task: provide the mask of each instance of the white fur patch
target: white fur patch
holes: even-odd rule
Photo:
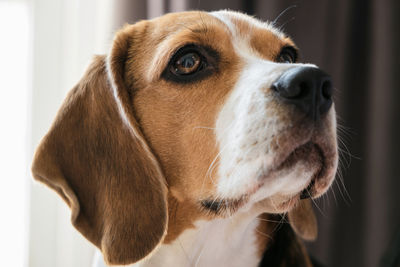
[[[166,245],[162,245],[153,255],[150,259],[140,262],[132,266],[136,267],[161,266],[169,267],[184,266],[190,267],[201,266],[205,267],[222,266],[240,267],[244,266],[248,267],[257,266],[260,260],[257,254],[256,235],[256,229],[258,222],[254,212],[248,212],[246,213],[239,213],[230,218],[222,219],[217,219],[210,221],[200,221],[196,223],[195,229],[185,230],[173,243]]]
[[[216,123],[216,134],[220,149],[219,166],[218,170],[219,176],[217,191],[218,197],[225,199],[235,199],[258,190],[251,198],[250,204],[277,195],[289,196],[297,193],[307,186],[317,169],[309,168],[306,163],[301,161],[285,172],[280,172],[280,177],[270,178],[262,182],[262,188],[258,189],[260,176],[267,174],[271,171],[277,153],[270,147],[282,145],[274,143],[277,135],[291,128],[290,119],[283,120],[286,114],[278,114],[277,109],[272,106],[280,105],[274,95],[268,91],[273,83],[288,69],[298,67],[317,67],[311,64],[287,64],[277,63],[262,59],[251,47],[247,36],[239,35],[231,18],[245,20],[254,27],[263,28],[272,32],[281,38],[285,36],[268,24],[239,13],[224,11],[210,13],[226,25],[230,32],[235,51],[241,58],[245,65],[237,82],[226,102],[219,113]]]
[[[265,92],[271,85],[284,71],[304,64],[280,64],[260,59],[248,59],[247,64],[230,96],[220,112],[216,124],[216,132],[221,152],[219,170],[219,175],[218,192],[221,198],[234,198],[252,190],[255,183],[252,183],[252,179],[256,179],[259,175],[260,170],[267,172],[272,163],[275,156],[270,147],[271,145],[270,139],[276,134],[291,126],[282,122],[281,119],[274,109],[267,107],[274,100],[272,96],[268,96]],[[272,188],[265,197],[272,195],[287,185],[293,182],[289,175],[286,183],[281,181],[286,179],[284,178],[279,181],[280,186],[276,185],[276,189]]]

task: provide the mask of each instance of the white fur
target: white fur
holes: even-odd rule
[[[244,266],[249,267],[256,267],[261,259],[257,253],[258,251],[256,236],[256,228],[259,222],[256,218],[259,213],[255,208],[246,212],[237,213],[232,217],[224,219],[217,219],[210,221],[200,221],[196,222],[195,228],[187,229],[175,240],[170,244],[163,244],[153,251],[152,256],[130,266],[133,267],[156,267],[160,266],[167,267],[217,267],[221,266],[240,267]],[[103,260],[101,253],[97,252],[94,260],[93,267],[105,267],[106,265]]]
[[[252,189],[261,170],[268,172],[275,155],[271,152],[269,140],[276,134],[291,126],[282,122],[275,109],[268,109],[268,104],[274,100],[266,95],[265,91],[286,70],[304,64],[281,64],[259,59],[247,59],[247,64],[230,96],[220,112],[216,124],[216,132],[221,152],[219,170],[218,192],[222,198],[234,198],[244,194]],[[284,188],[290,188],[290,185],[299,181],[292,174],[280,179],[274,179],[278,184],[274,185],[271,180],[270,189],[263,198],[271,196]],[[299,186],[304,186],[307,181],[303,181]]]
[[[284,38],[285,34],[277,29],[273,24],[269,22],[261,21],[255,18],[245,14],[238,12],[227,10],[222,10],[218,11],[210,12],[210,14],[216,17],[227,25],[230,31],[235,34],[236,33],[236,29],[232,22],[231,23],[231,18],[233,18],[241,20],[248,22],[248,24],[254,27],[265,29],[273,33],[280,38]]]
[[[267,107],[275,101],[273,95],[266,93],[273,83],[288,69],[302,66],[317,67],[310,64],[283,64],[261,59],[256,52],[252,50],[247,37],[242,35],[238,36],[234,26],[230,19],[233,16],[250,22],[255,27],[261,27],[271,31],[272,27],[267,23],[263,23],[253,18],[237,13],[223,11],[211,13],[226,24],[231,33],[232,39],[236,52],[246,64],[236,85],[219,114],[216,124],[216,134],[220,149],[218,193],[221,198],[230,198],[234,199],[254,190],[259,184],[259,178],[261,174],[268,174],[272,165],[275,155],[271,148],[273,137],[291,126],[282,121],[281,115],[276,113],[276,109]],[[314,170],[306,170],[301,162],[288,172],[282,173],[280,179],[268,179],[257,193],[251,196],[250,204],[278,194],[289,196],[298,192],[310,182]],[[272,30],[276,35],[281,36],[280,32]]]
[[[163,266],[168,267],[173,267],[177,266],[182,267],[204,267],[221,266],[240,267],[244,266],[248,267],[257,266],[260,260],[257,254],[256,237],[256,228],[258,224],[256,217],[256,210],[235,214],[233,217],[224,219],[217,219],[210,221],[198,221],[194,229],[185,230],[177,239],[170,244],[161,246],[153,255],[150,259],[137,263],[131,267]]]

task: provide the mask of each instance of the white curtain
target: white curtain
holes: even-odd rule
[[[102,54],[106,53],[112,40],[114,30],[113,23],[113,12],[114,8],[112,0],[30,0],[33,34],[32,67],[32,98],[30,118],[30,142],[28,152],[30,165],[34,149],[49,128],[66,94],[80,78],[83,72],[94,54]],[[54,192],[35,182],[30,177],[29,182],[30,197],[29,202],[29,237],[27,261],[28,266],[37,267],[69,267],[90,266],[95,248],[74,229],[70,222],[70,211],[65,203]]]
[[[29,9],[26,1],[0,1],[0,126],[0,209],[1,213],[0,224],[0,266],[26,266],[27,237],[28,222],[27,217],[28,191],[27,143],[28,122],[29,84],[30,69],[29,64],[30,38]]]

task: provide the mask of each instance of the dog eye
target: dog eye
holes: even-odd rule
[[[297,59],[297,54],[296,50],[292,47],[284,47],[281,51],[279,55],[276,60],[277,62],[282,63],[295,63]]]
[[[189,75],[194,73],[201,69],[202,62],[201,58],[198,53],[193,52],[189,52],[177,58],[173,63],[173,68],[172,70],[174,74],[179,75]]]
[[[164,70],[161,76],[164,79],[171,82],[182,83],[190,83],[200,81],[208,77],[218,71],[219,54],[212,48],[195,44],[189,44],[178,49],[170,59],[167,66]]]

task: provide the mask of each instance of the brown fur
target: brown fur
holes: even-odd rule
[[[288,218],[294,231],[299,235],[302,239],[312,241],[317,238],[317,223],[315,215],[313,212],[312,204],[310,200],[308,199],[299,202],[288,214]]]
[[[214,218],[200,208],[199,201],[214,195],[217,176],[214,170],[210,178],[206,175],[210,164],[218,153],[214,131],[201,127],[214,127],[218,112],[238,78],[243,63],[235,53],[229,35],[221,22],[206,13],[196,12],[186,12],[184,16],[180,14],[170,14],[157,19],[125,26],[116,36],[108,59],[103,56],[96,57],[81,81],[68,95],[49,132],[43,139],[36,152],[32,170],[34,177],[54,189],[70,206],[72,213],[71,220],[75,227],[103,252],[106,262],[110,264],[126,264],[135,262],[147,256],[161,243],[171,242],[198,219],[209,219]],[[195,43],[212,47],[219,55],[220,59],[215,73],[206,79],[190,84],[179,84],[166,81],[160,77],[170,57],[177,47],[187,43]],[[280,47],[291,40],[281,40],[265,30],[255,29],[252,33],[251,44],[264,58],[272,60],[277,56]],[[244,31],[248,31],[248,25],[238,20],[237,25]],[[268,224],[261,224],[259,231],[270,233]],[[264,237],[260,239],[260,252],[266,245],[268,240]],[[109,63],[107,75],[106,64],[107,59]],[[125,123],[122,114],[128,119]],[[271,47],[264,47],[265,42]]]
[[[172,84],[158,77],[152,78],[150,83],[143,79],[147,72],[154,73],[159,72],[146,69],[142,72],[140,66],[145,66],[152,54],[143,50],[160,38],[156,35],[147,34],[137,46],[133,45],[130,49],[130,54],[141,56],[132,58],[128,63],[132,71],[127,72],[127,79],[135,81],[139,84],[143,83],[143,87],[139,86],[132,99],[136,117],[147,140],[155,152],[165,172],[169,189],[170,199],[176,198],[177,211],[182,215],[173,220],[178,220],[179,225],[170,223],[166,241],[173,241],[181,232],[190,227],[198,219],[209,219],[210,217],[200,209],[199,200],[211,197],[215,191],[214,184],[217,180],[216,172],[211,173],[212,178],[207,177],[207,172],[210,164],[218,153],[214,131],[200,127],[214,127],[217,113],[224,102],[225,98],[233,87],[239,74],[240,62],[234,52],[229,36],[217,20],[209,15],[195,12],[183,17],[172,14],[167,15],[168,21],[164,22],[163,28],[157,32],[163,36],[168,36],[168,48],[171,43],[197,43],[211,46],[220,54],[220,63],[215,74],[206,80],[191,84]],[[199,13],[205,21],[199,25],[191,26],[194,16],[199,22]],[[167,62],[158,63],[163,67],[156,66],[157,70],[165,68]],[[151,21],[147,29],[152,29],[153,25]],[[171,36],[170,29],[177,34]],[[173,28],[178,27],[180,32]]]

